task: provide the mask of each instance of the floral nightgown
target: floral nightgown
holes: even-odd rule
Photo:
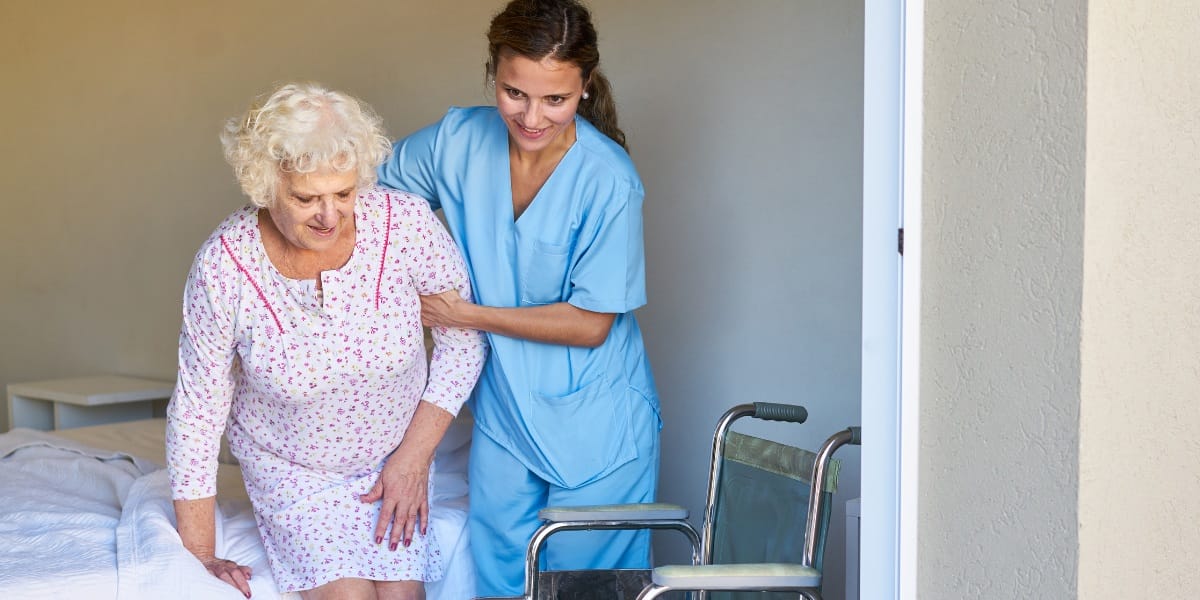
[[[380,502],[365,504],[358,499],[374,485],[384,460],[398,445],[421,399],[456,414],[472,390],[485,358],[485,337],[473,330],[435,328],[433,358],[426,364],[418,296],[458,289],[469,298],[469,279],[456,246],[423,199],[394,189],[361,189],[355,204],[356,246],[346,265],[321,274],[323,290],[319,294],[313,281],[284,278],[269,261],[259,236],[257,208],[247,207],[229,216],[200,248],[186,283],[177,383],[168,412],[167,456],[174,499],[196,499],[214,496],[219,439],[227,424],[231,451],[239,460],[272,570],[281,592],[303,590],[346,577],[380,580],[437,580],[443,573],[442,557],[432,531],[393,551],[373,540]]]

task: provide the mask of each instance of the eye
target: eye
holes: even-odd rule
[[[309,196],[301,196],[293,194],[292,196],[299,204],[303,205],[307,205],[312,203],[315,199],[315,197]]]
[[[349,199],[353,194],[353,190],[346,190],[338,193],[337,195],[339,199],[344,200]]]
[[[511,88],[505,88],[505,91],[508,96],[513,99],[518,99],[522,98],[524,94],[519,90]]]
[[[565,98],[562,96],[547,96],[546,100],[548,104],[557,106],[565,102]]]

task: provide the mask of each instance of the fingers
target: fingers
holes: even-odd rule
[[[227,577],[222,577],[227,581],[231,582],[246,598],[250,598],[251,594],[248,576],[243,569],[239,567],[226,573]]]
[[[424,326],[453,326],[456,321],[457,306],[464,302],[460,290],[452,289],[434,295],[420,296],[421,312],[421,319]]]
[[[395,511],[395,507],[394,503],[388,502],[382,502],[380,513],[374,536],[376,544],[382,543],[388,527],[392,522]],[[395,544],[396,540],[392,539],[390,546],[392,550],[395,550]],[[396,535],[393,533],[393,539]]]
[[[429,507],[427,497],[421,501],[419,510],[420,526],[420,532],[422,536],[426,536],[429,522]]]
[[[371,503],[380,500],[383,496],[383,486],[381,481],[377,481],[371,489],[367,493],[360,496],[360,500],[365,503]]]
[[[421,523],[428,521],[427,510],[419,507],[413,507],[409,509],[402,509],[398,503],[392,512],[391,531],[389,538],[389,550],[396,551],[400,546],[409,547],[416,532],[420,531],[421,535],[425,535],[427,530]]]
[[[236,588],[247,598],[251,597],[250,581],[252,570],[249,566],[240,565],[233,561],[224,559],[215,559],[203,564],[212,575]]]
[[[409,514],[397,519],[393,524],[390,540],[389,548],[394,551],[398,549],[399,545],[402,544],[407,548],[411,543],[413,527],[412,524],[414,516]]]

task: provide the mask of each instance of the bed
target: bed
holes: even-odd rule
[[[183,547],[176,530],[164,462],[165,419],[147,420],[47,432],[19,428],[0,435],[0,598],[55,599],[66,597],[131,600],[168,598],[241,599],[240,592],[211,576]],[[460,600],[474,596],[474,567],[468,552],[466,467],[471,428],[470,413],[466,408],[450,428],[435,454],[430,522],[448,562],[446,578],[426,585],[429,600]],[[299,600],[299,594],[278,594],[269,569],[238,468],[227,456],[218,467],[218,555],[253,567],[252,597],[258,600],[278,599]]]

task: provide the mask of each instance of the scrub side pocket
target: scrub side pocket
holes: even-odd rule
[[[550,304],[562,301],[564,297],[564,283],[566,279],[570,248],[568,244],[556,244],[534,240],[530,250],[521,266],[521,303],[527,305],[537,305]]]
[[[614,385],[608,381],[600,380],[587,385],[572,393],[561,396],[548,396],[532,393],[530,433],[542,452],[546,465],[551,469],[555,484],[567,489],[580,487],[604,476],[639,456],[633,440],[629,401],[637,396],[627,385]]]

